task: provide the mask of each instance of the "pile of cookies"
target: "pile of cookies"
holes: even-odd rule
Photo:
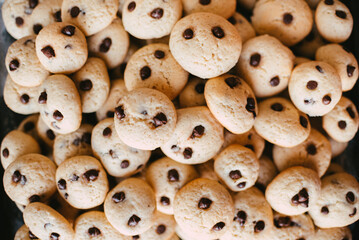
[[[5,62],[8,73],[3,94],[6,105],[16,113],[28,115],[16,129],[7,134],[1,144],[1,163],[5,170],[3,182],[6,193],[23,213],[24,224],[16,234],[15,239],[49,239],[53,240],[92,239],[208,240],[213,239],[348,240],[353,238],[347,226],[359,220],[359,182],[331,159],[343,152],[358,130],[359,116],[353,101],[341,95],[353,88],[358,78],[358,64],[353,54],[340,44],[348,39],[353,29],[353,18],[348,8],[337,0],[228,0],[6,0],[1,9],[6,30],[17,40],[8,49]],[[250,21],[235,10],[245,9],[252,11]],[[96,118],[96,123],[87,121],[89,115]]]

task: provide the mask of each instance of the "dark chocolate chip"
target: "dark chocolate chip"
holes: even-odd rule
[[[99,50],[100,52],[104,52],[104,53],[108,52],[112,44],[112,39],[110,38],[105,38],[100,45]]]
[[[275,111],[281,112],[283,109],[283,105],[279,103],[275,103],[271,105],[271,109]]]
[[[151,69],[147,66],[145,66],[141,68],[140,72],[140,76],[142,80],[144,80],[148,79],[151,75]]]
[[[257,67],[260,63],[261,59],[261,55],[257,53],[256,53],[252,55],[251,54],[250,61],[250,65],[254,67]]]
[[[59,183],[57,184],[59,189],[62,190],[66,190],[66,181],[67,180],[61,179],[57,182]]]
[[[3,149],[2,154],[4,158],[8,158],[9,156],[9,152],[8,148],[4,148],[6,149]]]
[[[61,16],[61,10],[58,11],[54,13],[55,22],[61,22],[62,21]]]
[[[24,94],[20,96],[20,100],[23,104],[27,104],[28,103],[30,99],[29,95],[25,94]]]
[[[21,174],[20,183],[21,185],[25,185],[27,181],[27,180],[26,176],[22,175]]]
[[[20,17],[16,17],[15,22],[18,27],[22,26],[24,23],[24,19]]]
[[[246,212],[242,211],[238,211],[234,219],[236,221],[238,221],[240,226],[244,226],[245,222],[246,222],[247,216]]]
[[[254,232],[257,233],[258,233],[264,230],[265,228],[265,222],[263,221],[259,221],[255,224],[254,228]]]
[[[228,21],[232,24],[234,25],[238,22],[236,20],[233,16],[228,19]]]
[[[357,208],[354,208],[352,213],[348,215],[351,217],[354,217],[352,216],[356,215],[357,211]]]
[[[225,79],[225,83],[232,89],[238,85],[242,84],[241,83],[240,79],[236,77],[230,77]]]
[[[124,192],[120,191],[122,192],[119,192],[115,193],[112,197],[113,202],[117,203],[122,202],[124,201],[126,197]]]
[[[347,125],[346,121],[342,120],[338,122],[338,127],[343,130],[344,129],[348,126]]]
[[[122,169],[128,168],[130,164],[128,160],[123,160],[120,165]]]
[[[110,137],[112,135],[112,131],[110,127],[106,127],[103,131],[103,136],[106,137]]]
[[[93,85],[91,80],[87,79],[83,80],[79,83],[79,87],[81,91],[88,91],[92,89]]]
[[[279,77],[277,76],[273,77],[270,81],[270,85],[273,87],[275,87],[279,85],[280,81]]]
[[[323,97],[322,101],[324,105],[327,105],[331,103],[331,97],[328,95],[327,95]]]
[[[225,227],[225,223],[223,222],[219,222],[213,226],[212,229],[214,231],[220,231]]]
[[[36,202],[40,202],[40,196],[36,195],[31,195],[33,196],[29,197],[29,202],[31,203]]]
[[[67,36],[73,36],[75,33],[75,27],[71,25],[68,25],[64,27],[61,31],[61,33]]]
[[[352,77],[354,72],[356,68],[355,67],[351,65],[347,65],[347,73],[348,77]]]
[[[308,88],[306,89],[312,90],[316,89],[318,85],[319,84],[315,81],[311,80],[312,81],[308,81],[306,87]]]
[[[246,109],[247,111],[252,113],[254,118],[256,117],[255,108],[255,102],[254,98],[248,97],[247,100]]]
[[[152,11],[150,14],[151,17],[155,19],[159,19],[163,17],[164,10],[161,8],[157,8],[153,10]]]
[[[192,156],[193,152],[192,148],[187,147],[187,148],[184,149],[183,155],[185,159],[190,159]]]
[[[78,181],[79,178],[80,177],[75,174],[73,174],[70,179],[70,181]]]
[[[205,210],[209,208],[210,208],[211,204],[212,204],[212,200],[211,200],[207,198],[201,198],[199,202],[198,203],[198,208]]]
[[[123,106],[119,106],[115,108],[116,117],[121,120],[122,119],[126,117],[124,116],[126,116],[124,111]]]
[[[114,116],[114,112],[112,111],[107,111],[106,116],[109,118],[113,118]]]
[[[51,140],[54,140],[55,139],[55,135],[53,131],[50,129],[49,128],[46,132],[47,137]]]
[[[222,28],[218,26],[217,26],[213,28],[212,29],[212,33],[215,37],[220,39],[224,37],[225,35],[225,34]]]
[[[355,200],[355,196],[353,192],[349,191],[346,195],[346,198],[347,202],[353,204]]]
[[[327,215],[329,213],[329,209],[325,206],[321,208],[321,213],[325,215]]]
[[[291,226],[291,218],[288,216],[284,216],[286,217],[280,217],[276,219],[274,219],[274,225],[278,228],[285,228]]]
[[[60,234],[59,234],[55,232],[54,232],[50,234],[50,239],[53,240],[60,240]]]
[[[202,83],[198,83],[195,87],[196,92],[200,94],[203,94],[204,93],[204,89],[205,85]]]
[[[161,59],[164,58],[165,54],[164,52],[160,50],[156,50],[154,54],[154,55],[157,59]]]
[[[136,240],[140,239],[140,236],[138,235],[134,235],[133,237],[132,235],[132,240]]]
[[[283,16],[283,22],[287,25],[291,24],[293,20],[293,15],[289,13],[285,13]]]
[[[153,124],[155,128],[159,127],[166,124],[167,122],[167,118],[165,114],[161,112],[157,114],[153,119]]]
[[[233,170],[229,173],[229,177],[234,180],[240,179],[242,176],[240,170]]]
[[[307,190],[304,188],[300,190],[298,194],[299,198],[299,202],[304,202],[308,200],[309,198],[309,196]]]
[[[315,102],[312,98],[311,99],[307,100],[309,99],[304,99],[304,103],[307,104],[314,104]]]
[[[246,182],[242,182],[236,185],[238,186],[236,187],[240,188],[240,189],[245,187],[246,186]]]
[[[207,5],[211,3],[211,0],[199,0],[199,3],[202,5]]]
[[[194,33],[192,29],[189,28],[187,29],[183,32],[183,37],[187,40],[192,39],[194,35]]]
[[[46,92],[42,92],[39,97],[38,99],[38,103],[41,104],[45,104],[47,101],[47,93]]]
[[[167,206],[170,205],[170,199],[168,197],[162,196],[160,200],[160,201],[163,206]]]
[[[95,227],[92,227],[88,229],[88,234],[92,237],[96,237],[100,235],[101,235],[101,231],[99,229]]]
[[[128,226],[133,227],[134,227],[141,221],[141,217],[140,219],[137,215],[133,215],[129,218],[128,222]]]
[[[300,123],[302,127],[307,128],[308,126],[308,122],[307,118],[303,117],[305,116],[300,116]]]
[[[321,73],[324,73],[324,71],[318,64],[315,68]]]
[[[10,71],[14,71],[18,69],[20,65],[19,61],[17,60],[19,59],[13,59],[9,64],[9,69]]]
[[[166,230],[166,226],[162,224],[158,226],[156,230],[156,233],[160,235],[161,234],[163,234]]]
[[[315,155],[317,153],[317,149],[315,145],[313,144],[309,144],[306,148],[307,153],[310,155]]]
[[[131,12],[136,8],[136,4],[133,0],[131,3],[130,2],[127,8],[129,12]]]
[[[67,44],[65,47],[65,49],[72,49],[72,45],[71,44]]]
[[[12,181],[15,183],[16,183],[20,182],[21,176],[22,176],[20,172],[17,170],[13,173],[12,177]]]
[[[34,129],[35,128],[35,124],[33,122],[29,121],[30,122],[26,122],[24,126],[25,133],[26,132],[28,132]]]
[[[69,194],[67,193],[65,193],[64,196],[65,199],[68,199]]]
[[[63,116],[61,112],[57,110],[55,112],[54,110],[53,117],[54,119],[58,121],[59,121],[63,120]]]
[[[345,12],[341,10],[336,10],[335,15],[336,13],[336,16],[342,19],[346,19],[347,15],[346,12]]]
[[[55,53],[54,49],[50,46],[47,46],[43,48],[42,47],[41,52],[48,58],[50,58],[55,57]]]
[[[83,174],[83,177],[88,181],[94,181],[98,178],[99,172],[100,171],[96,169],[92,169],[87,171]]]
[[[79,15],[80,11],[79,7],[75,6],[71,8],[70,13],[71,17],[74,18],[75,18]]]
[[[30,239],[38,239],[37,236],[35,236],[29,229],[28,235]]]
[[[29,0],[29,6],[32,10],[33,9],[38,5],[38,0]]]
[[[36,35],[37,34],[42,30],[43,26],[40,24],[37,24],[33,25],[33,31]]]
[[[167,177],[169,182],[175,182],[179,181],[179,174],[177,170],[176,169],[172,169],[168,171]]]
[[[141,112],[141,114],[146,115],[148,115],[148,112],[145,110]]]
[[[334,3],[334,1],[332,0],[326,0],[323,2],[327,5],[333,5]]]
[[[193,139],[197,137],[197,138],[201,137],[204,133],[205,129],[206,128],[201,125],[197,125],[199,126],[196,126],[193,130],[191,135],[190,138]]]

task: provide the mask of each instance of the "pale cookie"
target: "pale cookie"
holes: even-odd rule
[[[278,171],[273,161],[266,156],[262,156],[259,160],[259,166],[260,164],[259,171],[259,172],[257,180],[255,184],[255,186],[263,192],[265,192],[265,190],[268,185],[276,176],[278,172]]]
[[[313,59],[315,56],[317,49],[324,45],[325,45],[325,41],[320,35],[315,25],[313,25],[313,28],[311,32],[300,42],[296,45],[294,47],[294,51],[297,55],[302,56]]]
[[[195,77],[191,77],[186,85],[182,91],[179,95],[179,100],[180,108],[194,107],[197,106],[205,106],[206,104],[205,98],[204,95],[204,91],[206,80],[199,78]]]
[[[220,16],[210,13],[205,13],[194,13],[185,17],[178,21],[171,32],[170,41],[170,50],[177,62],[187,71],[193,75],[202,78],[211,78],[216,77],[229,71],[237,62],[242,48],[242,41],[239,33],[232,24]]]
[[[216,14],[221,16],[227,19],[228,18],[232,16],[235,12],[236,8],[236,0],[182,0],[184,13],[187,15],[198,12],[207,12]]]
[[[303,63],[312,61],[308,58],[302,57],[295,57],[294,62],[294,67],[295,67],[300,64]]]
[[[17,231],[14,237],[14,240],[24,240],[39,239],[30,231],[29,230],[29,229],[25,224],[21,226]]]
[[[338,173],[345,172],[345,171],[341,165],[337,163],[331,163],[328,168],[324,176],[322,177],[332,175],[336,173]]]
[[[50,129],[40,116],[39,115],[38,120],[36,126],[36,130],[38,133],[39,137],[46,145],[48,147],[52,149],[54,143],[55,137],[59,134]]]
[[[348,142],[339,142],[335,140],[330,137],[328,137],[329,141],[331,145],[332,157],[334,158],[338,156],[344,152],[348,145]]]
[[[175,234],[175,229],[176,223],[174,217],[169,215],[164,214],[160,212],[157,212],[152,227],[143,233],[142,234],[133,236],[132,239],[133,239],[138,236],[140,240],[149,240],[153,239],[160,240],[172,240],[172,238]]]
[[[252,25],[244,16],[239,13],[235,12],[228,20],[230,22],[235,26],[239,33],[241,37],[243,43],[252,38],[256,36],[255,30],[254,29]]]
[[[309,240],[352,240],[352,234],[349,228],[347,227],[339,227],[337,228],[317,228],[314,235],[313,234],[312,238],[309,238]]]
[[[31,115],[22,120],[17,129],[18,130],[30,135],[31,136],[36,140],[40,140],[39,134],[36,128],[37,123],[39,118],[39,114],[35,114]]]
[[[206,162],[199,164],[195,165],[195,166],[200,178],[205,178],[217,181],[219,181],[219,179],[217,175],[214,170],[214,161],[215,160],[211,159]]]

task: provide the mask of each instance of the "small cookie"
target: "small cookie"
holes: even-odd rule
[[[52,149],[54,142],[55,138],[59,134],[50,129],[40,116],[39,115],[38,120],[36,126],[36,130],[38,133],[39,137],[46,145],[48,147],[51,149]]]
[[[142,170],[146,164],[150,157],[151,152],[147,150],[141,150],[130,147],[123,143],[118,136],[115,127],[113,118],[108,118],[98,123],[94,128],[92,132],[92,143],[91,145],[95,156],[100,159],[102,163],[107,171],[111,176],[120,177],[127,177],[132,175]]]
[[[29,229],[25,224],[21,226],[17,231],[14,237],[14,240],[24,240],[39,239],[30,231],[29,230]]]
[[[259,160],[259,166],[260,164],[259,171],[259,172],[257,180],[255,184],[255,186],[263,192],[265,192],[265,190],[268,185],[276,176],[278,172],[278,171],[273,161],[266,156],[262,156]]]
[[[164,154],[170,158],[181,163],[188,164],[197,164],[205,162],[215,156],[220,149],[223,143],[223,128],[213,116],[207,107],[202,106],[198,107],[194,107],[181,109],[177,110],[177,123],[175,131],[170,138],[161,148]]]
[[[176,162],[167,157],[164,157],[152,163],[148,168],[146,172],[146,178],[149,184],[152,186],[156,196],[157,209],[161,212],[172,215],[173,213],[173,208],[174,198],[179,189],[180,189],[187,183],[195,179],[198,175],[194,167],[190,165],[187,165]]]
[[[186,85],[182,91],[179,95],[179,100],[180,108],[185,108],[199,106],[205,106],[206,104],[205,98],[204,95],[204,91],[206,80],[196,77],[191,77]]]
[[[30,231],[34,234],[40,239],[74,239],[74,232],[69,222],[59,213],[50,207],[42,203],[38,203],[33,203],[28,205],[24,211],[23,216],[25,224],[29,227]]]
[[[349,228],[347,227],[340,227],[336,228],[317,228],[313,237],[308,240],[339,240],[337,239],[344,240],[352,240],[352,234]]]
[[[235,12],[236,6],[236,0],[194,0],[182,0],[184,13],[188,15],[192,13],[203,12],[207,12],[219,15],[227,19],[228,18],[232,16]]]
[[[321,188],[321,183],[317,173],[311,169],[299,166],[295,166],[287,169],[278,174],[267,187],[265,195],[268,202],[274,210],[280,213],[288,215],[298,215],[306,212],[313,207],[319,197]]]
[[[120,99],[115,110],[115,115],[114,120],[117,133],[120,139],[126,144],[137,149],[148,150],[153,150],[165,144],[170,138],[176,127],[177,116],[174,105],[166,95],[159,91],[147,88],[140,88],[132,91]]]
[[[188,73],[176,62],[169,49],[169,45],[157,43],[158,44],[153,44],[147,45],[134,53],[128,61],[124,74],[124,78],[127,90],[130,91],[139,88],[152,88],[160,91],[167,95],[168,98],[172,100],[179,94],[186,84],[188,79]]]
[[[259,103],[259,113],[254,124],[254,128],[257,133],[266,140],[276,145],[284,147],[293,147],[305,141],[310,134],[311,126],[307,116],[296,109],[292,103],[284,98],[274,97],[265,100]]]
[[[152,227],[143,233],[139,235],[139,239],[149,240],[153,239],[160,240],[171,240],[172,238],[175,234],[175,229],[176,223],[174,217],[169,215],[164,214],[160,212],[157,212]],[[132,239],[135,237],[133,235]]]
[[[353,18],[349,10],[344,3],[337,0],[322,0],[318,5],[316,9],[315,16],[315,21],[320,34],[324,38],[328,41],[338,43],[343,42],[347,40],[351,34],[353,27]]]
[[[324,40],[320,35],[315,25],[313,25],[313,28],[311,32],[300,42],[296,45],[294,47],[294,51],[297,55],[302,56],[313,59],[315,56],[317,49],[325,45],[325,41]]]
[[[190,182],[180,189],[176,195],[174,201],[174,216],[177,223],[185,232],[199,236],[203,239],[213,239],[218,238],[228,231],[233,221],[234,211],[233,201],[231,196],[227,190],[220,184],[216,181],[203,178],[199,178]]]
[[[254,29],[252,25],[244,16],[239,13],[235,12],[232,16],[228,18],[228,21],[232,23],[235,26],[239,33],[241,37],[243,43],[252,38],[256,36],[255,30]]]
[[[313,204],[309,210],[309,213],[317,227],[323,228],[342,227],[349,225],[355,222],[359,219],[358,208],[359,210],[359,203],[358,199],[359,193],[359,183],[353,176],[345,172],[341,172],[322,178],[322,187],[320,195],[317,201]]]
[[[4,169],[5,169],[14,161],[19,157],[26,154],[33,153],[40,153],[41,150],[39,145],[33,137],[21,131],[17,130],[14,130],[6,134],[1,143],[1,162]]]
[[[56,176],[57,188],[63,198],[72,206],[79,209],[89,209],[98,206],[103,203],[104,200],[109,189],[107,174],[98,160],[89,156],[76,156],[65,160],[59,165],[56,171]]]
[[[335,140],[330,137],[328,137],[328,139],[331,145],[332,157],[333,158],[334,158],[338,156],[344,152],[348,145],[348,142],[339,142]]]
[[[338,44],[327,44],[327,45],[320,47],[317,51],[315,56],[316,60],[326,62],[332,65],[337,71],[340,77],[343,91],[347,91],[351,90],[354,86],[358,78],[359,73],[358,68],[358,63],[354,55],[345,48]]]
[[[312,61],[308,58],[302,57],[295,57],[294,62],[294,67],[295,67],[300,64],[303,63]]]
[[[89,54],[96,56],[104,60],[108,68],[112,69],[118,66],[123,62],[125,58],[130,44],[129,37],[128,33],[124,29],[122,22],[119,18],[116,18],[111,24],[101,31],[95,34],[88,38],[88,42]]]
[[[238,191],[242,191],[249,188],[254,185],[258,177],[259,169],[259,161],[254,152],[249,149],[237,144],[230,145],[215,157],[214,168],[215,172],[219,177],[226,185],[229,189],[236,192]]]
[[[36,53],[39,60],[45,69],[53,73],[62,73],[66,74],[74,72],[80,69],[86,63],[88,52],[86,39],[83,33],[76,26],[63,22],[51,24],[43,28],[36,39]]]
[[[17,129],[18,130],[30,135],[31,136],[36,140],[40,140],[39,134],[37,131],[36,126],[39,118],[39,114],[35,114],[31,115],[22,120]]]
[[[35,43],[36,35],[32,35],[27,37],[22,38],[16,41],[10,45],[7,51],[5,59],[5,64],[10,77],[17,84],[24,87],[35,87],[41,84],[49,75],[49,71],[44,68],[37,57],[36,52]],[[31,75],[31,77],[28,76]]]
[[[20,204],[26,205],[32,202],[46,201],[48,199],[56,192],[55,174],[56,168],[55,164],[48,158],[42,155],[35,153],[30,153],[19,157],[8,166],[5,171],[3,181],[5,191],[10,198]]]
[[[323,116],[322,120],[323,124],[323,128],[330,137],[339,142],[347,142],[354,138],[355,135],[358,130],[359,126],[359,119],[357,110],[353,102],[347,98],[343,96],[335,107],[330,112]]]
[[[92,35],[106,28],[116,18],[116,14],[118,10],[119,1],[117,0],[96,1],[82,0],[63,0],[61,10],[61,17],[63,22],[66,22],[77,25],[86,36]]]
[[[220,16],[210,13],[195,13],[187,16],[178,21],[171,32],[170,41],[170,50],[174,57],[181,66],[191,74],[201,78],[211,78],[216,77],[229,71],[237,62],[242,48],[242,41],[239,33],[233,25]]]
[[[292,72],[288,86],[290,97],[294,105],[301,111],[311,116],[322,116],[327,113],[330,112],[339,101],[342,93],[341,83],[340,78],[335,68],[327,63],[319,61],[312,61],[303,63],[294,68],[293,72]]]
[[[206,162],[199,164],[195,165],[195,167],[198,173],[200,178],[205,178],[217,181],[219,182],[219,179],[217,175],[214,170],[214,161],[215,160],[211,159]]]
[[[267,97],[275,95],[284,90],[287,86],[294,63],[294,56],[290,49],[282,44],[278,39],[268,35],[263,35],[261,36],[255,37],[247,41],[243,46],[243,50],[237,64],[237,70],[241,77],[246,80],[253,90],[257,97]]]
[[[204,94],[208,108],[217,120],[229,131],[236,134],[241,134],[247,132],[253,127],[255,118],[257,116],[258,110],[256,99],[252,90],[247,83],[238,77],[228,74],[226,74],[221,76],[214,78],[208,80],[205,86],[205,90]]]
[[[108,220],[114,228],[115,227],[121,234],[128,235],[138,235],[148,230],[153,225],[156,214],[156,205],[155,194],[149,185],[143,180],[136,178],[129,178],[121,182],[108,193],[104,205],[104,211]]]
[[[124,4],[122,12],[122,19],[125,30],[135,37],[141,39],[145,39],[160,38],[170,34],[172,29],[175,24],[180,18],[182,14],[182,4],[180,0],[165,1],[157,0],[150,1],[144,0],[127,0]]]

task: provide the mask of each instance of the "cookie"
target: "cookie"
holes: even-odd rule
[[[104,210],[106,217],[113,227],[114,227],[122,234],[131,236],[140,234],[148,230],[154,223],[156,212],[156,205],[155,194],[149,185],[143,180],[136,178],[129,178],[121,182],[108,193],[104,205]]]
[[[23,217],[25,223],[29,228],[32,233],[40,239],[74,239],[74,232],[71,226],[67,220],[59,213],[50,207],[42,203],[38,203],[33,203],[28,205],[24,211]]]
[[[180,108],[185,108],[199,106],[205,106],[206,104],[205,98],[204,95],[204,91],[206,80],[200,78],[194,77],[190,77],[189,81],[188,82],[182,91],[179,95],[179,100]]]
[[[78,92],[74,83],[71,79],[64,75],[51,75],[43,83],[40,88],[38,100],[39,105],[40,109],[40,116],[44,122],[49,128],[55,132],[62,134],[70,133],[77,130],[80,126],[82,118],[81,100]]]
[[[240,76],[248,82],[257,97],[267,97],[275,95],[284,90],[287,86],[293,66],[295,57],[289,48],[285,46],[277,39],[268,35],[264,35],[255,37],[247,41],[243,46],[243,50],[237,64],[237,70]]]
[[[82,113],[89,113],[97,111],[105,102],[108,96],[110,88],[110,81],[106,66],[103,60],[99,58],[88,58],[88,59],[84,66],[78,71],[71,76],[79,92],[81,98],[82,108]]]
[[[31,115],[22,120],[17,129],[18,130],[30,135],[31,136],[36,140],[39,141],[40,139],[39,135],[37,131],[36,126],[37,123],[39,118],[39,114],[35,114]]]
[[[207,105],[214,117],[229,131],[236,134],[241,134],[247,132],[253,127],[255,118],[258,114],[258,110],[256,99],[252,90],[246,82],[238,77],[230,74],[226,74],[224,75],[210,79],[206,82],[204,94]]]
[[[280,0],[259,0],[255,5],[251,19],[254,28],[259,35],[265,34],[269,34],[279,39],[283,43],[288,46],[292,46],[304,39],[311,31],[313,23],[313,18],[311,10],[305,0],[297,0],[284,2]]]
[[[284,98],[274,97],[265,100],[259,103],[259,113],[254,124],[254,128],[257,133],[266,140],[276,145],[283,147],[293,147],[305,141],[310,134],[311,126],[307,116],[296,109],[292,103]]]
[[[332,157],[334,158],[338,156],[344,152],[348,145],[348,142],[339,142],[335,140],[330,137],[328,137],[328,139],[331,145]]]
[[[310,168],[318,173],[319,177],[323,176],[327,169],[330,163],[332,157],[331,150],[331,146],[329,140],[317,130],[312,128],[309,137],[302,143],[296,146],[291,148],[287,148],[276,146],[273,147],[273,159],[275,164],[279,171],[282,171],[293,166],[301,166],[305,167]]]
[[[55,138],[58,134],[49,128],[42,118],[39,115],[38,120],[36,126],[36,130],[39,136],[40,140],[46,144],[46,146],[52,149],[54,142]]]
[[[181,109],[177,110],[177,123],[175,131],[170,138],[161,148],[164,154],[170,158],[181,163],[188,164],[197,164],[205,162],[215,156],[220,149],[223,143],[223,128],[216,120],[207,107],[202,106],[198,107],[194,107]]]
[[[25,224],[21,226],[17,231],[14,237],[14,240],[26,240],[37,239],[37,237],[30,232],[32,231],[29,231],[29,229]]]
[[[232,16],[228,18],[228,21],[232,23],[238,31],[241,37],[243,43],[252,38],[256,36],[255,30],[254,29],[252,25],[244,16],[237,12],[235,12]]]
[[[173,215],[174,202],[174,198],[179,189],[180,189],[187,183],[195,179],[198,175],[194,167],[190,165],[187,165],[176,162],[167,157],[164,157],[152,163],[148,168],[146,172],[146,178],[148,182],[153,188],[156,197],[157,209],[161,212],[167,214]]]
[[[305,168],[300,166],[296,166],[287,169],[278,174],[267,187],[265,195],[268,202],[274,210],[280,213],[288,215],[298,215],[306,212],[312,209],[320,195],[321,183],[317,173],[309,168]]]
[[[227,147],[215,157],[214,165],[214,169],[216,173],[219,177],[226,185],[229,189],[236,192],[238,191],[242,191],[249,188],[254,185],[258,177],[259,169],[259,161],[254,152],[249,149],[237,144],[232,144]]]
[[[206,162],[199,164],[195,165],[195,167],[198,173],[200,178],[205,178],[217,181],[219,182],[219,178],[215,172],[214,169],[214,161],[215,160],[211,159]]]
[[[236,193],[234,197],[234,205],[235,209],[234,220],[231,229],[226,232],[224,236],[221,237],[221,240],[250,239],[254,239],[267,240],[271,239],[271,235],[273,226],[273,215],[272,210],[270,206],[267,202],[262,192],[256,188],[253,187],[246,190]]]
[[[358,130],[359,124],[359,119],[357,110],[353,102],[347,98],[343,96],[335,107],[330,112],[323,116],[322,120],[323,124],[323,128],[330,137],[339,142],[347,142],[354,138],[355,135]]]
[[[185,232],[195,235],[204,239],[213,239],[218,238],[228,231],[233,221],[234,211],[233,201],[228,191],[220,184],[216,181],[203,178],[198,178],[188,183],[183,187],[179,191],[176,195],[174,201],[174,216],[177,223]]]
[[[116,18],[116,14],[118,10],[119,0],[96,1],[80,0],[82,1],[74,0],[63,0],[61,10],[61,17],[63,22],[67,22],[78,26],[85,35],[88,36],[95,34],[104,29]]]
[[[328,63],[334,67],[337,71],[339,75],[341,80],[342,90],[347,91],[351,90],[354,86],[358,78],[359,73],[358,68],[358,63],[354,55],[345,48],[338,44],[328,44],[321,47],[317,50],[315,57],[317,61],[323,61]]]
[[[347,227],[339,227],[337,228],[317,228],[314,235],[310,240],[334,240],[338,239],[345,240],[352,240],[352,235],[350,229]]]
[[[19,157],[8,166],[5,171],[3,181],[5,191],[10,198],[20,204],[26,205],[32,202],[46,201],[48,199],[56,192],[55,174],[56,168],[55,164],[51,160],[44,156],[36,153],[30,153]]]
[[[193,75],[202,78],[211,78],[216,77],[229,71],[237,62],[242,48],[242,41],[239,33],[233,25],[220,16],[210,13],[205,13],[195,13],[187,16],[178,21],[172,30],[169,44],[171,52],[178,63],[187,71]]]
[[[290,97],[294,105],[301,111],[311,116],[322,116],[331,111],[339,101],[342,93],[341,83],[340,78],[336,70],[332,66],[327,63],[319,61],[312,61],[303,63],[294,68],[293,72],[292,72],[288,86]]]
[[[235,12],[236,6],[236,0],[200,0],[196,1],[190,0],[182,0],[184,13],[188,15],[192,13],[203,12],[207,12],[219,15],[227,19],[228,18],[232,16]]]
[[[296,57],[294,60],[294,67],[295,67],[300,64],[303,63],[312,61],[308,58],[302,57]]]
[[[343,227],[351,224],[355,222],[359,219],[359,214],[357,213],[359,206],[358,196],[359,194],[359,184],[353,176],[345,172],[341,172],[322,178],[322,189],[319,198],[310,208],[309,213],[316,226],[322,228]]]
[[[81,155],[92,155],[91,142],[91,135],[93,126],[89,124],[83,124],[79,129],[74,132],[67,134],[60,134],[55,137],[53,148],[53,157],[56,164],[59,165],[68,158]]]
[[[172,29],[175,24],[180,18],[182,14],[182,5],[180,0],[166,1],[156,0],[152,1],[140,0],[126,0],[122,12],[122,19],[125,30],[135,37],[141,39],[145,39],[160,38],[170,34]]]
[[[88,38],[87,42],[89,50],[89,54],[100,58],[105,61],[106,65],[110,70],[118,66],[123,62],[125,58],[130,44],[129,37],[128,33],[124,29],[122,22],[119,18],[116,18],[111,24],[104,29]]]
[[[87,209],[95,207],[103,203],[109,188],[107,177],[107,174],[98,160],[89,156],[77,156],[64,160],[58,167],[56,171],[56,178],[57,188],[63,198],[72,206],[79,209]]]
[[[175,232],[175,227],[176,223],[173,216],[167,215],[160,212],[157,212],[152,227],[146,231],[144,233],[140,234],[138,239],[142,239],[147,240],[145,239],[151,240],[149,239],[166,240],[171,240],[173,236],[174,238]],[[132,237],[132,239],[137,236],[137,235]]]
[[[174,105],[166,95],[159,91],[147,88],[140,88],[132,91],[120,99],[115,110],[115,115],[114,120],[117,133],[120,139],[126,144],[137,149],[148,150],[153,150],[165,144],[170,138],[176,127],[177,116]]]
[[[80,69],[86,63],[88,52],[85,35],[76,26],[63,22],[59,23],[53,23],[43,28],[36,39],[36,53],[39,60],[45,69],[53,73],[60,73],[67,74],[72,73]]]
[[[338,43],[343,42],[347,40],[351,34],[353,27],[353,18],[349,10],[345,4],[337,0],[328,0],[324,1],[321,1],[318,5],[316,9],[315,16],[315,21],[320,34],[325,39],[330,42]]]
[[[4,169],[5,169],[14,161],[19,157],[31,153],[40,153],[41,150],[39,145],[33,137],[21,131],[17,130],[14,130],[6,134],[1,143],[1,162]]]
[[[255,186],[263,192],[265,192],[265,190],[269,183],[274,179],[278,172],[278,171],[275,165],[271,159],[266,156],[262,156],[259,160],[259,171],[257,180],[255,184]]]
[[[134,53],[128,61],[124,74],[124,79],[127,90],[130,91],[139,88],[150,88],[158,90],[166,94],[169,99],[173,100],[179,94],[186,84],[188,79],[188,73],[176,62],[169,49],[169,45],[157,43],[159,44],[153,44],[147,45]]]
[[[9,47],[6,54],[5,61],[6,68],[12,80],[18,85],[25,87],[35,87],[41,84],[49,75],[49,71],[44,68],[37,57],[36,52],[35,43],[36,35],[32,35],[20,39],[12,43]],[[29,79],[29,75],[33,76]]]
[[[120,140],[116,131],[113,118],[108,118],[98,123],[94,128],[92,132],[92,143],[91,145],[95,156],[100,159],[103,165],[107,171],[111,176],[120,177],[127,177],[132,175],[142,170],[146,164],[150,157],[151,152],[147,150],[141,150],[134,148],[128,146]]]
[[[302,56],[313,59],[315,56],[317,49],[325,45],[325,41],[324,40],[320,35],[315,25],[315,23],[310,33],[300,42],[296,45],[294,47],[294,51],[297,55]]]

